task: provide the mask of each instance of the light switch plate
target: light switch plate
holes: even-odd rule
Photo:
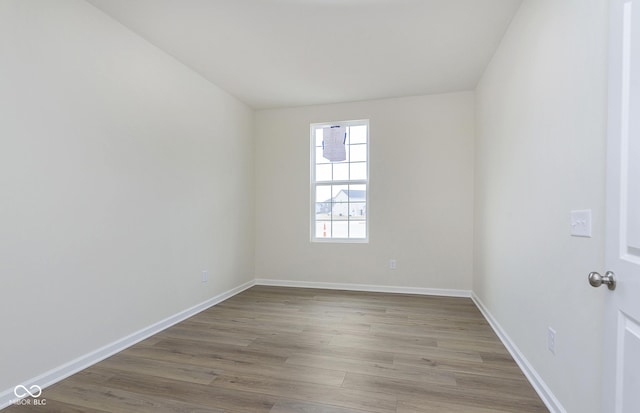
[[[576,210],[570,212],[570,230],[571,236],[582,237],[591,237],[592,235],[591,210]]]

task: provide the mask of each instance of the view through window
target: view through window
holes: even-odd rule
[[[315,124],[311,124],[311,229],[313,241],[347,241],[366,242],[368,238],[368,225],[367,220],[368,198],[367,194],[369,173],[368,168],[369,124],[368,120],[351,121]]]

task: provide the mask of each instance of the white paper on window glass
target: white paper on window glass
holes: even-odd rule
[[[333,162],[338,162],[346,160],[346,150],[345,146],[346,134],[346,128],[343,126],[334,126],[332,127],[323,128],[323,157]]]

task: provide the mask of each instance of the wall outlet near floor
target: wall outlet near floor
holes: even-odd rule
[[[202,272],[202,283],[204,283],[208,282],[208,271],[204,270]]]
[[[553,328],[549,327],[548,328],[547,341],[547,345],[548,349],[551,353],[555,355],[556,332]]]
[[[390,259],[389,262],[389,269],[394,270],[397,268],[397,264],[396,259]]]

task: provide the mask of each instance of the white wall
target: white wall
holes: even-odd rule
[[[600,398],[603,319],[601,315],[606,291],[590,288],[586,276],[591,271],[603,271],[605,127],[606,123],[606,48],[607,0],[525,0],[477,88],[475,234],[474,291],[553,392],[567,412],[599,412]],[[593,238],[569,237],[569,212],[573,209],[593,209]],[[547,326],[552,326],[557,332],[555,356],[547,350]]]
[[[81,0],[0,0],[0,313],[4,318],[0,353],[0,392],[253,278],[441,289],[473,290],[569,412],[597,412],[600,405],[600,374],[603,291],[588,287],[586,273],[603,268],[606,0],[525,0],[474,94],[469,92],[256,112],[250,109]],[[309,123],[368,118],[371,122],[370,244],[314,244],[309,241]],[[568,211],[593,208],[594,238],[568,237]],[[546,350],[546,326],[558,330],[556,356]],[[202,269],[210,270],[210,283],[200,283]],[[397,258],[398,270],[388,270],[387,259]]]
[[[474,96],[472,92],[285,109],[258,111],[255,116],[256,152],[256,278],[280,279],[289,281],[345,283],[423,288],[471,290],[473,220],[473,156]],[[368,207],[370,240],[368,244],[310,243],[310,229],[309,124],[313,123],[370,118],[370,182]],[[389,258],[397,258],[397,270],[388,270]]]
[[[0,392],[207,299],[253,279],[253,111],[82,0],[2,0],[0,6],[0,312],[3,318],[0,345]],[[210,282],[201,284],[201,270],[210,271]]]

